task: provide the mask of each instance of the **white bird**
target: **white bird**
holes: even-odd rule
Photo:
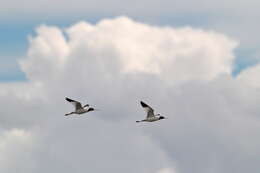
[[[152,122],[157,121],[162,119],[166,119],[164,118],[166,117],[160,116],[160,114],[156,114],[155,116],[154,111],[149,105],[148,105],[142,101],[140,101],[141,106],[144,108],[147,114],[146,119],[139,121],[135,121],[138,122]]]
[[[97,110],[88,106],[90,105],[87,104],[83,106],[82,106],[80,102],[76,101],[66,97],[65,99],[69,102],[74,105],[75,109],[75,111],[64,115],[67,116],[73,114],[81,114],[92,111]]]

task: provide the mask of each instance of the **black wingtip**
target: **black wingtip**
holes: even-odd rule
[[[73,101],[73,100],[67,97],[65,97],[66,100],[70,102]]]
[[[142,101],[140,101],[141,106],[144,107],[148,107],[148,105]]]

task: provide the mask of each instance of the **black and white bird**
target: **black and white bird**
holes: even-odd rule
[[[96,110],[97,109],[95,109],[91,107],[89,107],[89,104],[87,104],[83,106],[82,106],[80,102],[76,101],[66,97],[65,99],[69,102],[74,105],[75,109],[75,111],[64,115],[67,116],[73,114],[81,114]]]
[[[157,121],[162,119],[166,119],[164,118],[166,117],[160,116],[160,114],[156,114],[155,116],[154,111],[149,105],[148,105],[142,101],[140,101],[141,106],[144,108],[147,114],[146,119],[139,121],[135,121],[138,122],[152,122]]]

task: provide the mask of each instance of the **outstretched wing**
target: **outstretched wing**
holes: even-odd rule
[[[156,116],[154,114],[154,110],[148,105],[142,101],[140,103],[141,105],[145,110],[147,114],[147,118],[150,118]]]
[[[80,102],[76,101],[66,97],[65,99],[69,102],[75,106],[75,110],[83,109],[83,108]]]

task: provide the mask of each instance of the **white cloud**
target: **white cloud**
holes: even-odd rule
[[[3,172],[13,172],[10,170],[14,170],[18,171],[17,167],[18,168],[25,170],[30,171],[33,169],[34,165],[33,159],[29,156],[32,150],[33,142],[32,136],[30,132],[20,129],[12,129],[10,130],[4,131],[0,136],[0,171]],[[23,165],[27,162],[31,163],[27,165]]]
[[[9,147],[10,143],[18,143],[16,142],[25,143],[28,141],[29,141],[31,135],[30,134],[30,133],[20,129],[13,129],[9,131],[5,131],[1,136],[1,140],[0,147],[2,152],[6,151],[5,147],[6,148]]]
[[[48,80],[52,76],[56,74],[62,66],[68,53],[69,49],[66,41],[63,35],[61,30],[59,28],[53,27],[42,26],[36,30],[38,36],[34,38],[30,38],[30,48],[28,52],[29,59],[26,60],[27,63],[24,63],[22,66],[23,71],[25,71],[30,80],[35,81],[45,80]],[[39,59],[41,60],[39,63]]]
[[[73,26],[67,30],[66,34],[68,38],[67,43],[64,35],[62,35],[62,31],[57,28],[43,26],[37,29],[38,36],[31,40],[31,45],[28,57],[22,64],[23,69],[30,80],[40,80],[53,78],[60,73],[66,72],[62,71],[64,66],[79,63],[88,57],[89,63],[84,70],[80,69],[78,73],[89,72],[89,66],[95,66],[95,62],[101,71],[110,68],[108,73],[144,73],[157,75],[161,78],[171,83],[181,83],[188,80],[210,80],[221,74],[230,74],[232,69],[232,63],[234,59],[233,50],[236,47],[237,43],[222,34],[189,28],[182,28],[178,29],[153,27],[145,24],[135,22],[128,18],[124,17],[113,19],[107,19],[100,22],[96,25],[92,25],[88,23],[82,22]]]
[[[239,74],[237,78],[243,83],[251,87],[258,88],[260,87],[260,82],[259,78],[260,70],[260,65],[256,65],[256,66],[249,68],[243,71]]]
[[[160,173],[177,173],[174,169],[170,168],[164,168],[162,169],[161,169],[157,172]]]
[[[1,111],[1,127],[6,130],[16,128],[23,129],[34,134],[33,149],[29,158],[33,158],[33,163],[28,158],[26,163],[20,162],[17,167],[12,167],[13,172],[21,167],[26,172],[81,172],[85,170],[92,172],[141,172],[216,173],[245,172],[256,173],[259,169],[259,151],[260,141],[258,137],[260,132],[258,102],[260,97],[256,90],[249,87],[239,80],[232,78],[231,73],[234,59],[233,50],[238,43],[222,34],[211,31],[200,30],[191,28],[176,28],[152,26],[134,21],[125,17],[113,19],[105,19],[95,25],[85,22],[78,23],[65,30],[56,27],[40,26],[37,30],[37,35],[31,38],[28,53],[28,57],[21,62],[21,66],[28,79],[27,83],[1,84],[0,94],[2,98],[0,104],[5,106]],[[65,113],[73,108],[64,100],[65,95],[80,100],[103,110],[78,117],[63,117]],[[151,124],[135,124],[135,120],[141,119],[145,114],[139,105],[139,100],[144,100],[169,119]],[[16,163],[7,157],[6,162],[11,163]],[[24,168],[33,165],[29,171]]]
[[[259,162],[259,149],[260,141],[256,134],[260,132],[259,117],[259,109],[257,105],[259,102],[259,93],[255,90],[248,88],[242,83],[233,79],[221,77],[207,84],[203,83],[193,82],[168,92],[168,96],[160,101],[167,105],[163,106],[164,115],[170,116],[170,119],[163,123],[163,129],[159,130],[151,128],[145,132],[150,135],[165,149],[167,154],[175,160],[180,172],[189,173],[187,172],[201,173],[214,172],[212,173],[223,172],[245,172],[249,170],[256,173],[260,167],[255,163]]]
[[[96,0],[94,4],[92,1],[84,0],[70,0],[60,1],[40,0],[36,1],[30,0],[12,0],[1,2],[0,18],[4,21],[14,21],[14,23],[21,21],[51,22],[66,23],[83,19],[87,19],[94,22],[103,18],[106,17],[122,15],[126,15],[136,19],[151,23],[171,25],[190,25],[213,29],[239,39],[241,42],[240,50],[248,54],[242,59],[253,59],[255,54],[259,57],[258,45],[260,44],[260,38],[254,36],[258,34],[259,23],[257,22],[259,15],[259,1],[255,0],[243,1],[232,0],[226,1],[210,1],[198,0],[194,1],[186,0],[154,0],[130,1],[106,0],[108,1]]]

